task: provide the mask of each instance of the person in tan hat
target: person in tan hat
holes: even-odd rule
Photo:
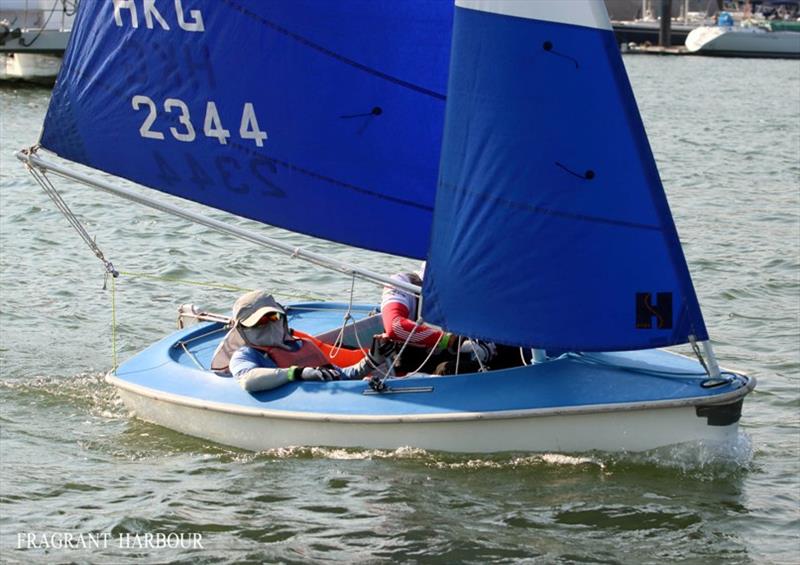
[[[211,369],[223,373],[230,373],[247,392],[254,392],[272,389],[293,381],[325,381],[363,378],[386,360],[379,351],[371,352],[356,364],[343,368],[332,365],[327,357],[311,338],[293,336],[290,330],[284,308],[266,291],[252,291],[239,298],[234,305],[232,328],[215,352]]]

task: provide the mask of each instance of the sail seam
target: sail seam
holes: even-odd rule
[[[661,231],[661,227],[646,224],[617,220],[555,210],[522,202],[514,201],[484,192],[471,190],[447,183],[440,182],[439,187],[446,190],[462,194],[467,196],[489,200],[507,207],[521,209],[540,214],[569,219],[625,227],[655,231]]]
[[[336,60],[398,85],[442,101],[446,100],[446,95],[403,80],[353,60],[314,42],[271,21],[251,11],[232,0],[222,0],[227,4],[244,15],[263,24],[271,29],[296,41],[301,44]]]
[[[281,166],[286,169],[295,172],[320,180],[369,196],[431,212],[433,211],[433,207],[424,204],[383,194],[379,192],[324,175],[314,171],[306,169],[292,163],[263,154],[236,143],[230,143],[231,147],[245,154],[261,157]]]
[[[428,212],[434,211],[432,206],[413,201],[386,195],[379,192],[334,178],[315,171],[309,170],[289,162],[269,156],[263,153],[235,142],[231,142],[229,146],[234,150],[242,154],[263,158],[269,161],[279,165],[288,170],[350,190],[354,192],[422,210]],[[50,140],[42,139],[42,146],[65,158],[94,166],[87,156],[80,139],[71,140],[70,147],[78,147],[79,155],[66,154],[57,147],[51,145]],[[112,94],[123,97],[125,96],[125,90],[115,85],[111,85],[101,80],[95,75],[92,79],[92,85]],[[78,79],[82,81],[86,80],[86,72],[77,72]],[[74,120],[71,120],[70,126],[74,126]],[[59,114],[56,119],[62,119]]]

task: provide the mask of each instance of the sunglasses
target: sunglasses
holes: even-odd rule
[[[280,320],[282,316],[279,312],[269,312],[260,318],[258,322],[253,327],[263,326],[276,321]]]

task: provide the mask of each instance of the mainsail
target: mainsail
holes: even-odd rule
[[[408,257],[429,258],[423,299],[425,319],[458,333],[508,344],[549,349],[612,350],[659,347],[708,337],[666,199],[602,1],[598,0],[457,0],[405,1],[227,0],[83,0],[47,115],[40,145],[61,156],[171,194],[269,224],[342,243]]]
[[[177,0],[156,2],[141,0],[83,0],[46,118],[41,145],[63,157],[166,192],[265,223],[351,245],[419,259],[427,254],[443,124],[453,5],[447,1],[349,0],[343,3],[312,0]],[[396,223],[414,226],[408,233],[397,234]]]
[[[662,186],[605,8],[600,1],[588,0],[518,2],[510,0],[457,0],[442,156],[424,294],[424,318],[461,334],[528,347],[580,350],[615,350],[648,348],[707,339],[707,333]]]

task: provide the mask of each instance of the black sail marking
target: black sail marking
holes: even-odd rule
[[[551,54],[570,60],[575,65],[576,69],[579,68],[579,64],[577,60],[571,56],[558,52],[553,49],[553,43],[548,40],[543,42],[542,47],[545,51]]]
[[[584,173],[580,173],[576,172],[565,165],[559,162],[555,162],[556,167],[557,166],[566,172],[578,178],[585,180],[593,180],[596,176],[595,171],[591,169],[586,170]]]

